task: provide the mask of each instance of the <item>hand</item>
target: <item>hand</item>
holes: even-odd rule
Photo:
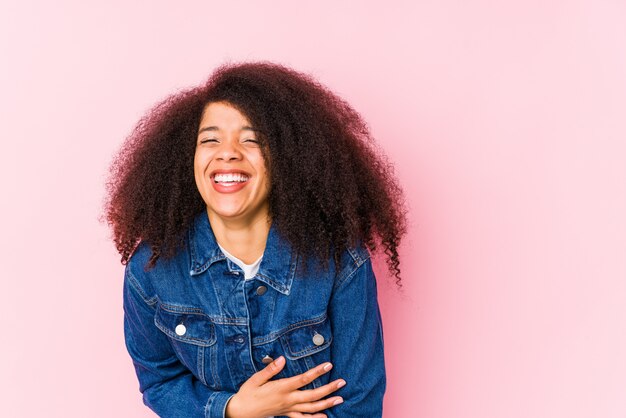
[[[311,382],[332,368],[332,363],[323,363],[299,375],[270,381],[269,379],[281,371],[285,364],[284,355],[280,357],[250,377],[247,381],[243,383],[239,390],[229,401],[225,410],[227,418],[259,418],[273,415],[277,416],[281,415],[293,418],[327,418],[325,414],[315,412],[329,408],[344,401],[339,396],[321,400],[320,399],[342,387],[346,382],[342,379],[338,379],[318,388],[305,390],[297,389]]]

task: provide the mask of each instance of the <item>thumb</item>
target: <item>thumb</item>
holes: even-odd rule
[[[253,375],[249,380],[252,381],[257,385],[263,384],[269,380],[283,369],[286,362],[284,356],[280,356],[279,358],[270,363],[263,369]]]

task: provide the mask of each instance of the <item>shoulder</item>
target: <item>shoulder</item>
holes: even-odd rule
[[[188,243],[186,242],[184,247],[179,250],[173,258],[167,259],[160,257],[156,260],[154,266],[148,268],[148,263],[152,256],[152,248],[149,242],[142,241],[137,247],[129,259],[125,269],[125,280],[126,284],[132,287],[148,302],[153,302],[156,296],[167,282],[172,283],[168,278],[180,276],[189,272],[189,258]]]
[[[337,274],[335,279],[335,283],[334,287],[336,288],[340,286],[356,273],[364,266],[370,263],[370,253],[366,246],[361,242],[359,241],[356,245],[348,247],[343,253],[341,259],[341,264],[336,270]]]
[[[360,241],[356,246],[348,247],[346,251],[350,257],[350,264],[357,268],[367,261],[371,256],[369,251],[365,245]]]
[[[145,241],[141,241],[137,247],[132,254],[127,264],[127,268],[131,269],[133,273],[137,273],[144,270],[147,263],[151,256],[152,252],[150,245]]]
[[[152,302],[154,292],[149,279],[149,273],[146,269],[147,263],[151,256],[152,252],[149,244],[144,241],[142,241],[137,247],[129,259],[125,267],[124,280],[125,286],[132,288],[148,303]]]

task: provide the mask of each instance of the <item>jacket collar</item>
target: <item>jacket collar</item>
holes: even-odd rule
[[[259,266],[258,279],[284,294],[289,295],[297,264],[297,254],[286,240],[281,237],[274,222],[272,222],[269,232],[263,257]],[[206,210],[202,210],[195,218],[189,230],[189,241],[191,265],[190,275],[195,276],[205,272],[213,263],[227,259],[218,245],[210,224]],[[232,263],[228,263],[229,270],[233,271],[231,267]]]

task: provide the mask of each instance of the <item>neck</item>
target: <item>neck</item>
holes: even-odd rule
[[[217,215],[209,210],[207,210],[209,221],[217,242],[231,254],[244,262],[248,264],[255,262],[264,252],[271,223],[270,217],[266,214],[261,215],[254,218],[246,220],[236,219],[226,219]]]

